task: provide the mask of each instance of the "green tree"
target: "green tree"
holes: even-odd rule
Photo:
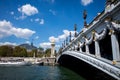
[[[32,51],[27,52],[28,57],[33,57],[35,54],[35,57],[39,56],[37,54],[37,49],[33,49]]]
[[[45,53],[46,57],[50,57],[51,53],[51,48],[49,48],[45,50]]]
[[[13,48],[9,46],[0,46],[0,56],[3,57],[9,57],[13,56]]]
[[[14,49],[13,53],[15,57],[27,57],[27,53],[26,49],[19,46],[16,46]]]
[[[39,46],[38,50],[43,51],[44,51],[44,48],[40,47]]]
[[[29,57],[33,57],[34,53],[31,51],[29,52],[27,52],[27,56]]]

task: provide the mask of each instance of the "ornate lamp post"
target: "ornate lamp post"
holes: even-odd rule
[[[74,25],[74,30],[75,32],[74,37],[77,37],[77,33],[76,32],[77,28],[77,24]]]
[[[87,28],[87,21],[86,23],[87,14],[86,10],[84,10],[83,15],[84,23],[84,27]]]
[[[64,48],[64,44],[62,42],[62,50]]]
[[[52,58],[55,57],[55,42],[54,38],[51,42],[51,56]]]
[[[66,46],[65,43],[65,39],[64,42],[64,48]]]
[[[66,37],[66,45],[68,45],[68,37]]]
[[[110,0],[106,0],[106,7],[111,4],[112,1]]]
[[[71,31],[69,34],[69,42],[71,42]]]

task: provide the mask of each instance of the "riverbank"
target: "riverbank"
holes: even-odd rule
[[[5,64],[3,65],[12,64],[16,64],[16,66],[19,61],[19,65],[21,62],[21,64],[26,63],[24,64],[35,65],[50,65],[51,66],[58,65],[56,62],[56,58],[52,58],[48,57],[41,58],[27,57],[1,57],[0,60],[0,65]]]

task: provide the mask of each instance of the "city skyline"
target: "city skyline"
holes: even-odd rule
[[[105,7],[105,0],[103,0],[100,2],[97,0],[26,0],[22,1],[18,0],[0,0],[0,6],[1,10],[0,15],[0,45],[6,44],[10,44],[17,45],[25,43],[29,43],[33,41],[34,45],[38,47],[40,46],[44,48],[49,48],[51,43],[50,43],[52,39],[54,39],[56,43],[56,48],[59,48],[64,39],[69,36],[69,32],[71,31],[73,36],[74,30],[74,24],[77,24],[77,32],[79,33],[83,27],[84,20],[83,19],[83,10],[86,9],[87,11],[88,16],[87,17],[87,23],[90,23],[94,18],[97,14],[103,11]]]

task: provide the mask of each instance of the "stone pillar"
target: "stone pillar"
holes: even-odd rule
[[[51,43],[51,56],[52,58],[55,57],[55,42],[53,40]]]
[[[97,57],[101,57],[100,50],[99,42],[97,41],[95,41],[95,56]]]
[[[120,61],[120,56],[119,45],[115,32],[114,34],[114,30],[110,30],[111,38],[112,48],[113,60],[114,61]]]
[[[80,52],[82,52],[82,48],[80,46]]]
[[[88,53],[90,53],[89,50],[89,46],[88,42],[87,44],[88,40],[85,36],[84,38],[86,42],[85,41],[86,53],[90,54]]]
[[[75,51],[77,51],[78,46],[76,44],[75,47]]]
[[[83,52],[82,50],[82,46],[83,46],[81,42],[79,42],[79,46],[80,50],[78,51]]]
[[[89,45],[86,45],[86,53],[90,54],[89,53]]]

